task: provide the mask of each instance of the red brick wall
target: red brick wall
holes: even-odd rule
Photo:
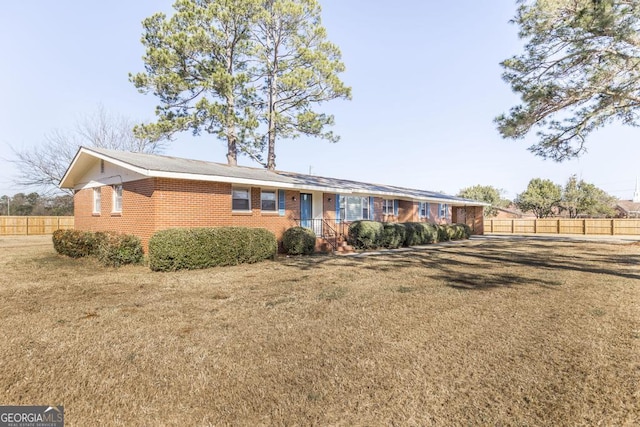
[[[153,178],[137,181],[123,183],[122,213],[112,213],[113,191],[112,186],[101,186],[101,214],[93,214],[93,189],[84,189],[75,193],[74,200],[75,229],[93,231],[108,230],[137,235],[143,239],[151,236],[155,230],[153,193],[154,187]]]
[[[111,214],[112,190],[110,186],[103,186],[101,190],[102,211],[100,215],[93,215],[93,189],[79,190],[75,196],[75,223],[77,229],[94,231],[103,230],[111,230],[135,235],[141,238],[146,250],[149,239],[156,231],[169,228],[182,227],[242,226],[266,228],[274,233],[279,241],[285,230],[295,225],[295,221],[299,216],[299,192],[286,190],[285,195],[286,214],[280,217],[278,213],[263,213],[260,208],[261,189],[254,187],[251,191],[251,212],[233,213],[231,207],[231,184],[161,178],[154,178],[125,183],[123,187],[123,208],[121,214]]]
[[[400,200],[399,203],[399,211],[398,222],[427,222],[443,224],[452,222],[451,221],[453,209],[451,205],[447,205],[447,218],[439,218],[439,203],[429,203],[429,214],[428,218],[420,217],[419,206],[419,202],[406,201]]]
[[[452,223],[465,223],[471,227],[472,233],[477,235],[484,234],[484,216],[483,207],[453,207],[452,212]]]
[[[339,195],[332,193],[323,193],[323,218],[328,219],[333,221],[337,218],[336,209],[335,211],[336,205],[336,197],[339,197]]]
[[[228,183],[182,180],[163,178],[149,178],[123,184],[122,213],[112,213],[112,186],[101,186],[101,211],[99,215],[93,213],[93,189],[81,189],[74,195],[75,225],[76,229],[93,231],[108,230],[135,235],[141,238],[146,251],[150,237],[158,230],[177,227],[204,227],[227,226],[261,227],[270,230],[280,241],[284,230],[296,225],[295,220],[299,218],[300,191],[285,190],[285,216],[280,216],[278,212],[261,212],[260,199],[261,189],[256,187],[251,188],[251,212],[232,212],[232,185]],[[399,201],[399,217],[382,215],[383,198],[375,197],[374,202],[374,216],[377,221],[404,222],[426,220],[419,218],[418,202]],[[323,218],[336,219],[335,204],[336,194],[326,192],[323,196]],[[482,228],[482,209],[479,214],[473,217],[475,231]],[[431,218],[437,218],[438,203],[431,203]],[[467,208],[467,219],[469,214],[471,208]]]
[[[417,222],[419,219],[418,204],[410,201],[399,200],[399,204],[398,217],[398,222]]]

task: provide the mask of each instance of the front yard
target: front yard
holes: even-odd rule
[[[63,404],[68,426],[103,425],[293,425],[480,425],[638,425],[640,414],[640,245],[521,239],[474,240],[379,256],[285,258],[253,265],[171,273],[151,273],[147,267],[104,268],[92,260],[72,260],[56,255],[49,238],[0,238],[0,404],[44,405]]]

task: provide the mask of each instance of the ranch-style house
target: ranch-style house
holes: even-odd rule
[[[150,237],[159,230],[180,227],[205,227],[228,226],[261,227],[272,231],[279,240],[286,229],[298,225],[314,229],[318,237],[328,248],[337,244],[337,240],[350,222],[363,219],[391,222],[467,223],[475,234],[483,234],[483,203],[428,191],[287,172],[239,166],[164,156],[93,148],[81,147],[72,161],[60,183],[60,187],[74,190],[74,203],[75,229],[91,231],[110,230],[140,236],[146,251]]]

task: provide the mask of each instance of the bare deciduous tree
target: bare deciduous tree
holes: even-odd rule
[[[11,161],[17,166],[18,174],[15,180],[16,185],[26,188],[36,188],[42,192],[47,193],[59,191],[58,185],[76,153],[81,146],[147,153],[160,153],[165,148],[166,140],[158,140],[142,139],[134,134],[133,129],[136,123],[127,117],[107,113],[103,107],[99,106],[97,111],[78,122],[73,130],[69,131],[56,129],[46,135],[42,143],[34,147],[20,150],[12,147],[14,157]]]

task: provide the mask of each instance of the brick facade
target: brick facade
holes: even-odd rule
[[[484,209],[480,206],[468,206],[464,207],[453,207],[452,212],[452,223],[466,223],[471,229],[473,234],[479,235],[484,234]]]
[[[275,234],[276,238],[280,241],[285,230],[296,225],[296,219],[300,219],[300,191],[285,190],[285,212],[282,217],[279,212],[262,212],[261,207],[261,188],[244,186],[251,189],[251,210],[246,212],[232,212],[232,184],[227,183],[161,178],[149,178],[123,183],[122,212],[113,213],[113,187],[109,185],[101,186],[101,211],[93,214],[93,188],[78,190],[74,196],[76,229],[93,231],[110,230],[140,236],[146,251],[151,236],[157,231],[169,228],[191,227],[241,226],[267,229]],[[430,203],[430,219],[419,217],[419,202],[398,200],[398,215],[383,215],[383,198],[374,197],[374,220],[389,222],[448,222],[443,218],[438,218],[438,203]],[[477,234],[482,227],[482,208],[466,208],[463,219],[460,209],[448,207],[447,219],[469,223]],[[331,221],[336,219],[336,194],[324,193],[322,197],[322,217]]]
[[[279,241],[285,230],[295,225],[295,219],[299,218],[299,191],[285,191],[285,216],[280,216],[278,212],[261,212],[261,188],[251,187],[251,212],[232,212],[232,184],[211,182],[169,179],[165,178],[150,178],[123,183],[122,213],[112,213],[113,190],[111,186],[101,186],[101,212],[93,215],[93,188],[78,190],[74,197],[75,228],[88,231],[109,230],[140,236],[146,251],[150,237],[157,231],[168,228],[187,227],[242,226],[246,227],[265,228],[274,233]]]

